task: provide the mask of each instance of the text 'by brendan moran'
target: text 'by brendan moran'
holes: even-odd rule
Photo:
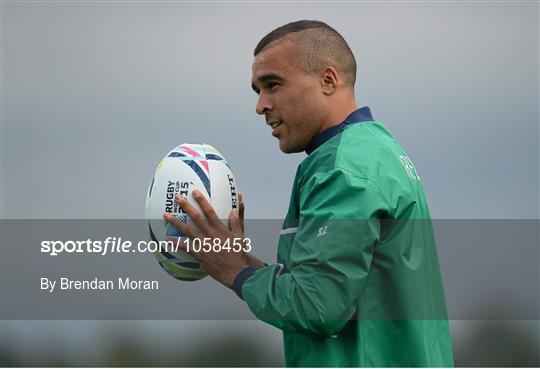
[[[96,278],[84,280],[76,280],[64,277],[53,279],[42,277],[40,281],[40,289],[44,291],[52,293],[59,290],[62,291],[87,290],[159,290],[159,282],[156,280],[137,280],[126,278],[109,279],[109,280]]]

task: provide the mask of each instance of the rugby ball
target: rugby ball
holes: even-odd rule
[[[162,241],[167,237],[179,237],[186,236],[163,219],[163,214],[167,212],[173,214],[178,219],[196,228],[195,226],[175,201],[176,194],[184,195],[192,205],[200,211],[200,208],[192,195],[193,190],[198,189],[211,203],[220,219],[226,224],[232,209],[236,208],[238,200],[234,176],[227,162],[222,154],[211,145],[202,144],[183,144],[176,147],[167,154],[159,163],[148,189],[145,207],[145,216],[148,221],[150,238],[156,242]],[[154,256],[163,269],[170,275],[178,280],[189,281],[199,280],[207,275],[199,263],[189,254],[181,250],[174,251],[161,249],[154,252]]]

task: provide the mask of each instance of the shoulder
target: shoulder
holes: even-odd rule
[[[327,172],[333,169],[339,169],[357,177],[375,179],[382,169],[387,168],[391,164],[400,164],[399,157],[404,152],[395,139],[381,122],[372,121],[359,124],[347,125],[344,130],[326,142],[308,156],[300,165],[299,169],[300,179],[307,179],[322,172]]]
[[[399,207],[409,205],[416,202],[425,202],[423,191],[419,178],[412,178],[408,169],[414,166],[401,146],[388,130],[383,123],[375,121],[350,125],[337,135],[317,149],[301,163],[297,180],[298,189],[305,199],[305,193],[324,192],[329,196],[338,190],[342,193],[349,191],[358,193],[358,189],[363,189],[362,193],[370,193],[375,196],[379,195],[387,205],[391,213],[399,214]]]
[[[348,126],[343,132],[338,148],[337,146],[335,167],[344,169],[363,177],[376,181],[380,174],[388,170],[399,170],[399,156],[403,154],[403,150],[396,140],[381,122],[367,122],[367,123]]]

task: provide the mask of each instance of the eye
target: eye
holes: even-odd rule
[[[271,90],[275,89],[275,88],[280,85],[276,82],[269,82],[267,86],[268,89]]]

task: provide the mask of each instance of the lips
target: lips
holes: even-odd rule
[[[266,123],[272,127],[272,129],[275,129],[282,124],[282,121],[279,120],[273,121]]]
[[[281,131],[280,128],[282,124],[281,122],[275,126],[276,127],[272,129],[272,134],[274,137],[278,138],[280,137],[278,137],[280,133],[279,132]]]

